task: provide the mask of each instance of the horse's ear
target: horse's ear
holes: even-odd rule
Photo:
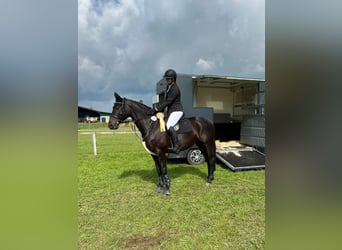
[[[122,97],[117,93],[115,91],[114,96],[115,97],[117,102],[121,102],[122,101]]]

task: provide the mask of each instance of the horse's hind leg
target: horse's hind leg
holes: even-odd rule
[[[199,143],[197,144],[201,151],[204,155],[207,163],[208,172],[207,181],[206,179],[207,184],[210,184],[214,179],[214,172],[216,168],[215,163],[216,165],[216,150],[215,143]]]
[[[208,164],[208,174],[207,183],[211,184],[210,183],[214,180],[214,172],[216,169],[216,147],[215,142],[214,140],[210,142],[207,147],[208,153],[208,159],[209,157]]]
[[[207,183],[210,184],[214,179],[214,172],[216,168],[215,166],[216,162],[216,156],[215,154],[210,156],[208,162],[207,161],[208,168],[208,172]]]

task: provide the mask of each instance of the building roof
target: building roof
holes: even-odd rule
[[[109,116],[111,113],[101,111],[93,109],[80,106],[78,106],[78,117],[80,118],[89,116],[90,117],[96,117],[105,116]]]

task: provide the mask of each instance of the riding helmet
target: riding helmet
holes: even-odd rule
[[[165,78],[174,78],[176,81],[177,75],[176,71],[172,69],[169,69],[165,72],[164,77]]]

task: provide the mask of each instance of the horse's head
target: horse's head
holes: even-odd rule
[[[118,129],[120,123],[122,123],[129,115],[125,109],[125,98],[123,98],[118,94],[115,91],[114,96],[116,100],[113,106],[112,113],[110,119],[108,123],[108,127],[111,129]]]

